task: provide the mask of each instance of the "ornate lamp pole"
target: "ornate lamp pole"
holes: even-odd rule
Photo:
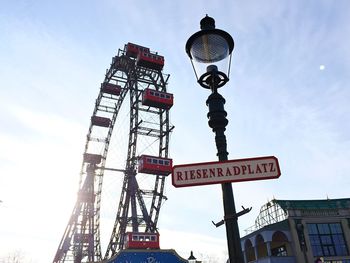
[[[228,121],[226,117],[227,113],[224,109],[225,99],[218,93],[218,89],[226,84],[229,80],[231,57],[234,46],[234,41],[230,34],[222,30],[215,28],[215,20],[208,15],[200,21],[201,30],[192,35],[188,40],[186,44],[186,51],[191,61],[198,83],[203,87],[212,91],[206,102],[209,109],[208,115],[208,123],[215,134],[215,139],[217,150],[217,154],[219,161],[224,161],[228,160],[227,146],[225,132]],[[222,186],[224,213],[224,218],[226,229],[229,257],[230,263],[243,263],[244,261],[242,254],[238,224],[237,220],[238,216],[235,209],[233,192],[231,183],[223,183]]]

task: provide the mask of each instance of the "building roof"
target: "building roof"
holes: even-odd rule
[[[258,216],[255,221],[254,225],[245,230],[246,233],[250,233],[265,227],[282,221],[288,218],[289,212],[287,211],[294,210],[302,210],[305,212],[312,212],[325,210],[330,211],[338,211],[338,209],[350,209],[350,198],[343,198],[341,199],[329,199],[307,200],[280,200],[274,199],[268,202],[261,207],[260,212]]]
[[[306,210],[325,209],[350,209],[350,198],[344,198],[342,199],[330,199],[308,200],[277,200],[275,199],[271,201],[275,203],[276,203],[285,211],[287,211],[291,209]]]
[[[246,230],[246,235],[241,238],[244,240],[253,236],[257,235],[257,233],[260,233],[266,231],[289,231],[289,225],[288,220],[285,219],[285,220],[275,223],[263,226],[262,228],[257,228],[253,230]]]

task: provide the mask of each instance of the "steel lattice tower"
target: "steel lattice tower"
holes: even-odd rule
[[[142,93],[146,88],[161,92],[167,92],[167,82],[170,75],[162,74],[162,67],[155,67],[151,65],[139,63],[136,56],[127,52],[128,43],[123,49],[119,49],[117,56],[113,57],[110,67],[107,71],[96,101],[88,131],[80,174],[80,180],[77,200],[53,261],[55,263],[72,262],[76,263],[100,261],[104,258],[109,258],[123,248],[126,230],[136,232],[140,231],[154,233],[158,231],[157,226],[161,205],[166,198],[163,193],[166,176],[159,174],[149,175],[153,183],[151,187],[145,188],[138,179],[137,160],[140,153],[137,142],[144,140],[152,140],[153,147],[157,148],[157,156],[168,158],[169,137],[173,127],[169,121],[169,108],[153,107],[142,104]],[[120,197],[115,217],[115,222],[111,233],[110,240],[104,256],[101,251],[100,230],[100,224],[101,196],[105,171],[119,172],[123,174],[123,179],[120,191]],[[129,97],[129,121],[127,150],[124,167],[115,167],[114,163],[109,160],[113,130],[121,108],[127,97]],[[149,53],[153,56],[160,56],[154,53]]]

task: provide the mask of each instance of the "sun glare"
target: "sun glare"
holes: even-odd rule
[[[55,246],[51,249],[55,250],[64,230],[74,205],[78,188],[79,172],[82,154],[84,135],[77,124],[49,114],[34,112],[29,109],[12,109],[11,113],[22,126],[21,132],[25,132],[26,136],[19,137],[15,134],[0,134],[1,149],[0,156],[5,161],[1,169],[1,173],[6,181],[2,182],[0,187],[1,193],[1,208],[5,213],[1,215],[3,222],[0,227],[0,233],[10,233],[15,230],[22,234],[13,238],[9,237],[5,244],[0,243],[0,247],[7,245],[9,251],[21,250],[29,255],[38,251],[31,251],[24,240],[32,237],[32,247],[40,248],[42,240],[53,240]],[[55,251],[49,251],[53,255]],[[61,139],[58,134],[62,135]]]

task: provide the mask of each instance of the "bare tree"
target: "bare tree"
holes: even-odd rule
[[[197,259],[201,260],[198,262],[209,263],[221,263],[217,256],[209,254],[207,254],[199,253],[199,255]]]
[[[10,253],[6,256],[2,258],[0,258],[0,263],[24,263],[25,261],[25,257],[23,252],[19,250],[15,251]]]

